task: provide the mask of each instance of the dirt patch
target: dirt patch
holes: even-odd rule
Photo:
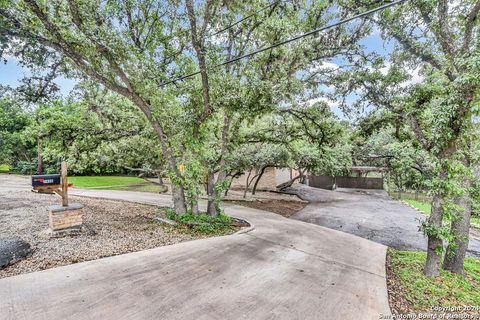
[[[52,238],[48,236],[47,231],[49,227],[47,206],[58,203],[59,199],[53,195],[36,194],[26,191],[17,191],[14,195],[10,193],[0,192],[0,234],[2,238],[19,238],[27,242],[32,246],[33,253],[29,258],[0,270],[0,278],[47,269],[49,268],[131,252],[207,237],[203,234],[197,234],[171,226],[166,226],[154,218],[161,212],[157,207],[124,202],[71,196],[69,201],[84,204],[84,231],[78,236],[59,238]]]
[[[266,200],[262,200],[246,201],[227,201],[230,203],[247,207],[273,212],[281,215],[285,217],[289,217],[301,210],[309,203],[307,202],[294,201],[282,200]]]

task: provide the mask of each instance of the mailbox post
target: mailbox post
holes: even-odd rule
[[[32,177],[32,182],[33,190],[42,193],[56,193],[62,197],[61,205],[48,206],[49,214],[49,221],[51,234],[55,236],[69,235],[73,233],[77,233],[81,231],[83,222],[83,205],[76,203],[69,204],[68,193],[68,166],[66,161],[62,161],[61,166],[61,174],[43,175],[36,175]]]

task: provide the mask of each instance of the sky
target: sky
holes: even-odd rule
[[[29,70],[20,66],[18,61],[14,58],[10,57],[7,57],[7,63],[1,62],[0,65],[0,84],[15,87],[19,85],[19,80],[23,78],[24,76],[29,74]],[[73,88],[75,84],[75,81],[60,77],[54,80],[61,89],[62,94],[67,95]]]

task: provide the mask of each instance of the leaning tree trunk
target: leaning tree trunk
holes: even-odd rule
[[[428,277],[435,277],[440,274],[440,270],[442,255],[443,244],[443,240],[434,234],[428,235],[427,258],[426,263],[424,269],[424,274]],[[428,220],[429,225],[436,228],[440,228],[442,226],[443,216],[443,211],[441,207],[442,199],[441,194],[435,194],[433,198],[432,205],[431,214]]]
[[[253,169],[250,169],[248,174],[246,178],[245,186],[243,194],[243,198],[246,198],[246,195],[248,190],[249,184],[250,186],[249,180]]]
[[[469,230],[470,226],[471,210],[469,202],[470,200],[468,193],[459,198],[458,205],[462,207],[463,211],[457,219],[453,219],[451,223],[451,231],[455,236],[454,244],[450,243],[447,249],[447,253],[443,264],[443,268],[457,274],[464,274],[464,261],[468,247],[469,239]]]
[[[228,197],[228,193],[230,189],[233,182],[233,179],[235,178],[231,177],[228,183],[228,185],[225,190],[224,193],[225,198],[227,195]]]
[[[257,179],[256,180],[252,189],[252,195],[255,195],[257,188],[258,184],[260,180],[264,174],[265,171],[267,167],[265,166],[263,167],[262,167],[261,171]]]

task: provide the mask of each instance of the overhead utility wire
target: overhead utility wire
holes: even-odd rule
[[[209,35],[210,36],[214,36],[224,32],[225,31],[243,22],[244,21],[249,19],[266,10],[277,5],[277,4],[281,2],[282,1],[276,1],[266,6],[247,16],[222,29],[214,33]]]
[[[231,59],[219,64],[213,66],[210,68],[215,68],[229,64],[260,53],[289,43],[300,39],[309,36],[313,35],[318,33],[341,25],[357,19],[371,14],[377,12],[384,10],[388,8],[402,3],[409,0],[398,0],[365,12],[351,17],[311,31],[295,37],[282,41],[275,43],[268,47],[257,50],[235,58]],[[161,87],[166,85],[172,83],[186,79],[201,73],[201,70],[170,80],[160,84]]]

